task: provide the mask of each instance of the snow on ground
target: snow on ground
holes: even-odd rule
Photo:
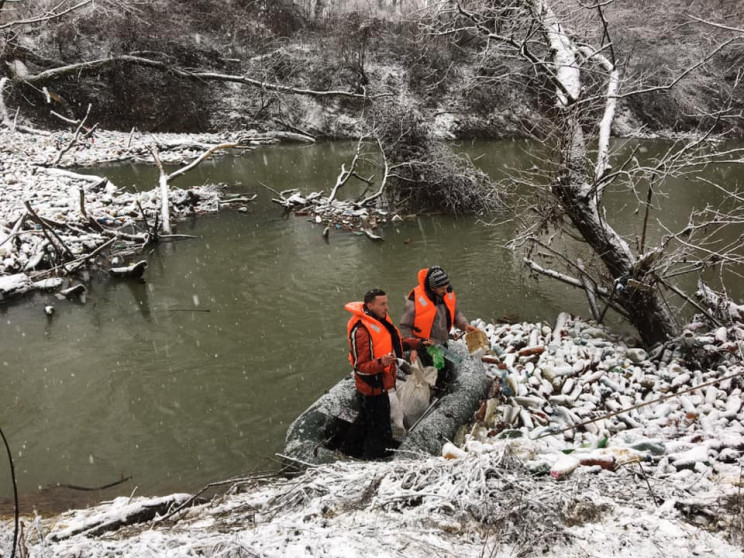
[[[640,558],[660,556],[738,557],[743,552],[724,541],[724,537],[688,523],[674,504],[675,485],[659,483],[654,486],[656,497],[667,501],[657,508],[648,490],[631,470],[579,474],[567,481],[556,481],[547,476],[533,478],[518,464],[523,442],[498,441],[453,461],[436,456],[421,460],[380,463],[338,463],[317,468],[295,478],[237,484],[230,493],[192,508],[165,521],[156,521],[92,537],[77,535],[57,541],[97,515],[103,518],[118,517],[126,497],[90,510],[68,512],[56,518],[31,521],[24,530],[30,556],[92,558],[114,556],[160,557],[201,556],[322,556],[327,557],[408,556],[412,558],[435,556],[632,556]],[[2,535],[4,549],[9,547],[11,523],[6,521]],[[152,506],[154,500],[138,497],[126,505]]]

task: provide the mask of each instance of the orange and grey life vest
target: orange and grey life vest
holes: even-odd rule
[[[392,335],[388,330],[379,320],[365,312],[363,302],[351,302],[345,305],[345,309],[353,314],[347,325],[347,337],[350,349],[349,356],[350,363],[354,368],[356,350],[355,346],[356,340],[355,332],[357,327],[363,326],[368,331],[370,340],[370,355],[372,359],[392,352],[398,354],[401,348],[397,352],[394,348]],[[379,395],[395,388],[395,375],[396,365],[393,363],[384,369],[383,373],[373,374],[364,374],[355,368],[354,373],[356,387],[359,392],[365,395]],[[398,331],[386,315],[385,318],[396,331]]]
[[[429,272],[429,268],[423,268],[418,273],[418,284],[411,292],[408,297],[413,299],[415,307],[415,316],[412,330],[414,335],[420,338],[429,339],[436,315],[436,305],[429,297],[427,293],[426,284]],[[450,290],[444,297],[444,301],[448,314],[447,324],[450,330],[454,324],[456,303],[456,296],[454,292]]]

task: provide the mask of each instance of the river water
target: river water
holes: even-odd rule
[[[194,490],[207,483],[276,467],[287,426],[303,409],[348,372],[344,303],[360,299],[368,288],[384,288],[390,295],[392,317],[399,318],[406,293],[414,286],[418,269],[437,263],[448,271],[466,317],[493,320],[508,314],[523,320],[553,323],[560,310],[588,314],[582,292],[546,279],[531,280],[522,273],[520,257],[503,247],[515,234],[512,222],[489,227],[474,217],[425,216],[384,228],[385,242],[373,242],[362,236],[333,230],[325,243],[321,228],[304,217],[285,217],[260,181],[278,190],[297,187],[305,193],[332,187],[341,164],[350,160],[355,144],[327,143],[309,146],[271,147],[205,164],[182,179],[181,186],[211,182],[225,183],[234,192],[259,195],[246,213],[230,210],[178,223],[178,232],[199,238],[162,245],[144,255],[149,263],[145,284],[105,280],[91,282],[86,304],[75,304],[44,295],[0,307],[0,372],[3,378],[0,422],[13,451],[19,487],[26,509],[61,506],[121,494],[151,494]],[[519,166],[530,146],[523,142],[481,142],[460,146],[490,174],[499,175],[506,166]],[[716,199],[717,194],[683,180],[672,185],[673,195],[660,201],[666,226],[684,225],[690,208]],[[640,234],[639,201],[631,195],[609,192],[607,213],[618,218],[622,232]],[[157,183],[155,171],[145,166],[123,165],[96,170],[123,187],[146,189]],[[54,484],[98,487],[124,477],[132,479],[104,492],[66,491],[51,505],[43,497]],[[4,457],[0,466],[0,498],[13,494]],[[47,303],[57,308],[50,320],[42,310]],[[715,179],[734,170],[711,169]],[[490,216],[486,221],[501,222],[507,214]],[[642,148],[652,152],[665,146],[652,144]],[[652,220],[653,236],[664,231]],[[611,317],[617,328],[629,331]]]

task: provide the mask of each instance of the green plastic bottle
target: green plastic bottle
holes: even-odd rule
[[[445,365],[444,358],[444,354],[441,348],[437,346],[433,345],[428,347],[427,348],[427,353],[431,356],[433,363],[434,367],[438,370],[443,369]]]

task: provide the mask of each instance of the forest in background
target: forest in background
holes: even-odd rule
[[[371,102],[383,106],[402,105],[430,121],[443,118],[450,138],[528,136],[552,105],[533,87],[525,87],[530,68],[516,57],[483,58],[479,55],[484,39],[476,33],[460,32],[455,38],[427,33],[425,23],[437,2],[412,0],[227,0],[223,2],[150,0],[132,3],[103,0],[81,6],[63,16],[23,25],[12,25],[54,10],[55,2],[6,1],[0,14],[0,76],[12,79],[4,102],[41,127],[57,128],[64,124],[53,113],[80,120],[91,105],[90,120],[105,129],[169,132],[198,132],[247,129],[296,129],[318,137],[356,137],[355,124]],[[697,17],[741,27],[744,11],[736,1],[628,0],[608,4],[603,9],[626,88],[653,88],[669,84],[695,65],[672,89],[658,89],[621,100],[614,132],[620,135],[689,132],[704,128],[741,137],[744,119],[733,117],[744,105],[744,94],[738,80],[744,63],[744,41],[734,42],[701,65],[727,31],[703,23]],[[556,3],[555,9],[562,22],[587,39],[598,38],[604,32],[591,5],[578,10],[576,3]],[[157,69],[123,60],[36,83],[23,82],[23,77],[78,63],[123,56],[146,58],[162,65]],[[314,91],[341,91],[369,97],[297,95],[259,86],[263,83]],[[185,76],[185,71],[248,77],[254,85]],[[507,1],[480,3],[507,6]],[[722,106],[730,111],[721,118]]]
[[[595,320],[603,321],[597,298],[631,321],[648,347],[677,335],[679,329],[661,288],[694,303],[668,279],[706,270],[740,266],[739,242],[720,246],[719,232],[743,222],[736,184],[720,184],[732,205],[692,211],[687,227],[664,235],[655,248],[646,243],[646,227],[654,198],[665,196],[668,178],[692,175],[710,164],[741,163],[741,148],[728,149],[708,138],[741,137],[743,28],[734,2],[608,2],[589,5],[572,0],[444,0],[437,2],[229,1],[222,4],[155,0],[130,5],[114,0],[30,4],[25,0],[0,0],[2,47],[6,74],[0,77],[0,119],[10,131],[35,131],[23,122],[50,128],[58,121],[115,130],[147,132],[191,132],[283,129],[304,138],[357,138],[357,157],[341,173],[325,204],[330,204],[341,186],[354,174],[357,159],[368,160],[369,150],[378,151],[379,188],[357,205],[396,208],[412,212],[482,213],[501,203],[506,190],[517,190],[508,203],[522,230],[510,244],[526,250],[525,265],[532,271],[584,288]],[[521,175],[513,172],[497,188],[466,161],[450,157],[439,139],[525,137],[545,146],[548,154],[532,153],[535,164]],[[634,193],[645,215],[640,236],[632,247],[607,216],[602,197],[611,185]],[[616,135],[684,138],[651,164],[642,164],[632,155],[618,164],[610,161],[610,132]],[[589,247],[589,262],[577,264],[557,238],[580,239]],[[717,311],[719,298],[703,285],[696,294]],[[571,274],[551,269],[558,254]],[[162,203],[163,229],[168,233],[168,205]],[[161,179],[162,199],[167,197],[167,178]],[[235,144],[213,145],[207,153]]]

